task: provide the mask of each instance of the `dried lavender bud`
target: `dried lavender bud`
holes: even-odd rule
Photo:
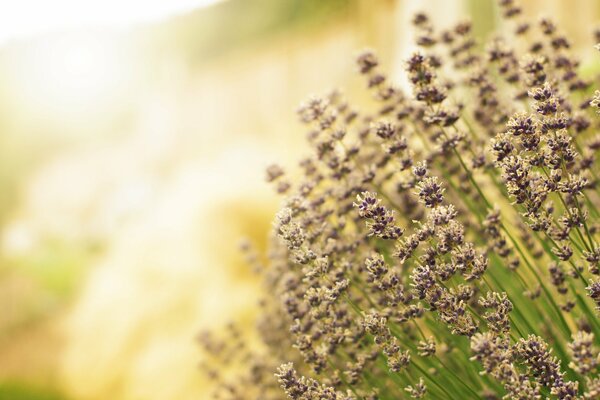
[[[552,284],[558,288],[559,292],[562,292],[566,290],[563,285],[564,285],[566,278],[563,270],[560,265],[561,264],[556,263],[552,263],[549,267],[549,271],[551,275]]]
[[[590,102],[590,106],[598,110],[597,111],[599,114],[600,112],[600,90],[596,90],[592,99]]]
[[[570,368],[581,374],[585,375],[592,371],[596,370],[599,362],[599,355],[593,345],[594,343],[594,333],[579,331],[572,335],[573,341],[568,345],[571,352],[572,361],[569,365]]]
[[[521,14],[522,11],[520,7],[515,4],[514,0],[500,0],[499,3],[503,10],[504,16],[504,17],[509,18],[514,18]]]
[[[368,220],[366,224],[369,231],[369,236],[376,236],[385,239],[397,239],[403,234],[403,230],[399,227],[395,225],[395,220],[394,213],[381,204],[381,200],[377,198],[375,193],[364,192],[356,196],[357,201],[353,203],[354,207],[358,208],[360,217]]]
[[[587,389],[583,397],[587,400],[591,400],[596,399],[600,397],[600,378],[586,378],[586,385]]]
[[[560,372],[560,361],[549,352],[547,343],[541,338],[534,335],[530,335],[525,339],[520,339],[515,346],[515,353],[536,377],[540,384],[551,388],[551,392],[561,398],[572,398],[577,395],[578,382],[564,381],[564,372]]]
[[[393,124],[387,121],[379,121],[372,127],[376,135],[383,139],[390,139],[395,135],[397,131],[397,127]]]
[[[429,337],[424,341],[419,341],[417,348],[419,353],[418,354],[424,357],[435,355],[436,351],[436,344],[433,337]]]
[[[425,204],[425,206],[431,208],[437,206],[443,202],[443,196],[444,190],[439,182],[437,177],[427,177],[420,181],[417,185],[417,191],[416,193],[419,197],[421,202]]]
[[[445,88],[439,85],[434,82],[436,75],[430,63],[429,59],[419,53],[415,53],[407,62],[407,66],[406,69],[408,73],[410,81],[415,85],[415,96],[418,101],[421,101],[427,104],[437,104],[442,102],[447,96]]]
[[[386,265],[383,257],[379,254],[374,254],[373,256],[369,257],[365,260],[365,268],[368,273],[371,280],[376,282],[380,280],[388,271],[388,269]]]
[[[292,363],[282,364],[278,369],[276,376],[285,392],[290,398],[295,399],[300,399],[309,389],[308,385],[296,376],[297,374],[294,368]]]
[[[423,398],[425,395],[427,391],[427,387],[426,387],[423,379],[421,376],[418,383],[414,385],[410,385],[405,388],[405,392],[406,390],[412,398]]]
[[[435,75],[433,71],[429,65],[427,59],[421,53],[416,53],[411,56],[407,62],[407,71],[411,80],[415,84],[419,83],[422,84],[427,84],[431,83]]]
[[[515,136],[527,136],[532,135],[536,133],[536,124],[534,120],[531,116],[526,113],[518,113],[513,116],[507,123],[507,132]]]
[[[490,310],[483,315],[488,324],[489,328],[493,331],[499,333],[507,333],[510,329],[509,313],[513,310],[513,305],[505,293],[500,293],[488,292],[485,297],[481,297],[479,300],[479,305]]]
[[[430,214],[429,212],[428,218],[434,226],[441,226],[448,225],[451,221],[455,219],[458,213],[454,206],[450,204],[451,205],[445,206],[441,205],[431,209]]]
[[[424,26],[429,24],[429,18],[426,14],[422,12],[419,12],[414,15],[412,22],[415,26],[420,27]]]
[[[425,160],[414,165],[412,171],[415,176],[417,180],[422,180],[428,173],[427,163]]]
[[[306,237],[305,233],[301,226],[297,222],[293,221],[292,214],[292,210],[289,208],[284,208],[277,216],[277,230],[279,235],[287,245],[290,250],[299,249],[305,241]]]
[[[308,379],[304,377],[298,378],[297,373],[291,362],[280,366],[277,373],[275,374],[282,388],[288,397],[293,400],[309,400],[313,399],[330,400],[341,400],[354,399],[349,394],[345,394],[335,390],[334,388],[321,385],[316,381],[312,379]]]
[[[541,295],[541,287],[538,285],[530,289],[529,289],[523,292],[524,295],[528,298],[532,300],[536,299],[537,298]]]
[[[385,354],[388,356],[387,360],[387,364],[390,370],[391,371],[397,373],[401,371],[405,368],[410,364],[410,354],[408,350],[404,351],[405,352],[400,351],[398,346],[396,346],[397,350],[393,353],[389,351]],[[392,342],[397,342],[397,338],[392,338]]]
[[[267,177],[267,181],[270,182],[274,181],[285,174],[284,173],[283,169],[278,165],[274,164],[268,167],[266,171]]]
[[[586,289],[587,289],[591,298],[596,304],[596,309],[600,311],[600,280],[595,280],[597,281],[592,281]]]
[[[546,81],[543,86],[532,89],[528,92],[530,98],[536,101],[534,103],[534,108],[536,112],[544,116],[547,116],[555,114],[558,111],[559,105],[558,99],[554,95],[553,89],[551,87]]]
[[[502,133],[496,136],[491,142],[491,149],[495,157],[495,162],[500,163],[510,155],[514,151],[514,146],[511,141],[508,134]]]
[[[568,261],[571,257],[573,254],[571,247],[567,244],[561,246],[552,248],[552,252],[561,260],[564,261]]]
[[[387,326],[387,319],[375,311],[371,311],[371,312],[365,315],[362,324],[366,331],[374,336],[377,344],[383,344],[390,338],[390,334],[389,329]]]
[[[459,118],[459,114],[457,109],[449,109],[441,108],[437,110],[427,110],[425,116],[424,121],[429,124],[434,125],[439,125],[443,127],[448,127],[453,125]]]
[[[317,120],[321,118],[325,113],[329,105],[327,100],[322,98],[314,97],[307,102],[301,105],[297,112],[298,112],[302,122],[309,123]]]
[[[363,74],[369,73],[373,69],[378,66],[379,63],[375,54],[371,51],[367,50],[362,53],[358,56],[356,61],[358,65],[360,73]]]
[[[542,18],[539,23],[541,28],[544,35],[552,35],[556,30],[556,25],[550,20],[546,18]]]
[[[509,342],[507,340],[495,335],[489,331],[484,333],[478,333],[471,337],[470,345],[474,355],[470,358],[473,360],[477,360],[482,364],[485,373],[494,375],[503,364],[509,363],[511,358]]]
[[[582,212],[577,208],[573,207],[566,210],[563,215],[559,219],[559,223],[570,229],[579,227],[583,227],[584,222],[587,218],[587,212]]]
[[[583,255],[585,259],[589,264],[589,269],[592,274],[596,275],[600,274],[600,246],[594,246],[594,248],[589,251],[583,251]]]
[[[542,85],[546,80],[547,75],[546,74],[544,66],[546,60],[540,57],[527,56],[521,63],[520,68],[525,72],[526,76],[526,82],[528,86],[533,87]]]

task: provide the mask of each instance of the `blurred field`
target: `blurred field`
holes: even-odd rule
[[[352,101],[364,102],[360,81],[355,79],[352,58],[362,47],[374,47],[397,78],[402,77],[403,59],[410,52],[408,22],[415,10],[429,10],[441,25],[448,25],[465,14],[473,16],[476,30],[485,36],[496,23],[494,1],[306,0],[229,0],[157,22],[121,28],[86,28],[11,39],[0,48],[0,235],[0,302],[7,305],[0,314],[0,399],[203,399],[208,385],[196,370],[202,356],[194,343],[194,335],[202,328],[219,326],[236,317],[252,323],[256,280],[235,251],[240,238],[247,235],[263,247],[278,200],[263,180],[264,167],[277,161],[288,167],[303,153],[303,135],[293,111],[307,95],[341,87]],[[591,32],[600,15],[600,4],[591,0],[576,0],[578,8],[557,0],[524,2],[528,13],[554,16],[582,46],[592,44]]]

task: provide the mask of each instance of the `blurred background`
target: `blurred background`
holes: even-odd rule
[[[291,168],[304,151],[304,135],[293,112],[310,93],[323,93],[337,87],[359,105],[365,96],[360,78],[356,77],[352,58],[365,46],[376,50],[393,76],[401,79],[404,59],[411,50],[410,20],[415,11],[425,10],[443,28],[464,17],[471,17],[478,37],[486,38],[499,21],[494,0],[95,0],[22,0],[0,2],[0,305],[0,400],[76,399],[151,400],[207,398],[207,383],[197,369],[202,356],[194,342],[195,333],[238,318],[251,327],[257,280],[236,252],[240,237],[249,237],[263,248],[279,199],[263,180],[265,167],[274,161]],[[558,20],[577,48],[592,45],[591,33],[600,17],[600,3],[596,0],[523,0],[525,12],[533,18],[543,14]]]

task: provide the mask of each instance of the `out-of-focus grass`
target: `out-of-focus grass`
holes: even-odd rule
[[[95,251],[93,245],[80,244],[76,246],[58,238],[52,238],[45,241],[43,245],[39,246],[37,251],[23,256],[14,261],[13,267],[20,271],[35,282],[43,289],[60,299],[68,299],[77,288],[86,271],[80,266],[89,264]]]
[[[67,400],[67,398],[60,394],[52,392],[47,389],[41,389],[32,387],[30,383],[9,382],[0,383],[0,400]]]

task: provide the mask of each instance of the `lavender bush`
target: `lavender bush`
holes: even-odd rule
[[[385,77],[374,53],[366,51],[357,58],[358,68],[375,102],[372,112],[356,110],[338,93],[311,99],[298,110],[307,128],[313,154],[300,162],[301,179],[290,179],[278,165],[268,168],[267,177],[286,198],[274,224],[272,245],[266,261],[249,247],[244,248],[250,262],[262,273],[264,285],[256,342],[242,337],[233,324],[222,334],[201,334],[201,342],[214,359],[203,368],[220,385],[214,396],[225,399],[393,399],[416,398],[443,399],[600,399],[599,357],[598,353],[600,293],[600,200],[596,154],[600,147],[599,123],[600,93],[578,73],[579,62],[570,53],[570,42],[548,18],[530,26],[513,0],[499,2],[511,36],[494,38],[487,46],[478,46],[466,21],[449,30],[437,31],[425,14],[417,14],[413,21],[421,50],[406,60],[406,72],[412,87],[411,95],[402,92]]]

